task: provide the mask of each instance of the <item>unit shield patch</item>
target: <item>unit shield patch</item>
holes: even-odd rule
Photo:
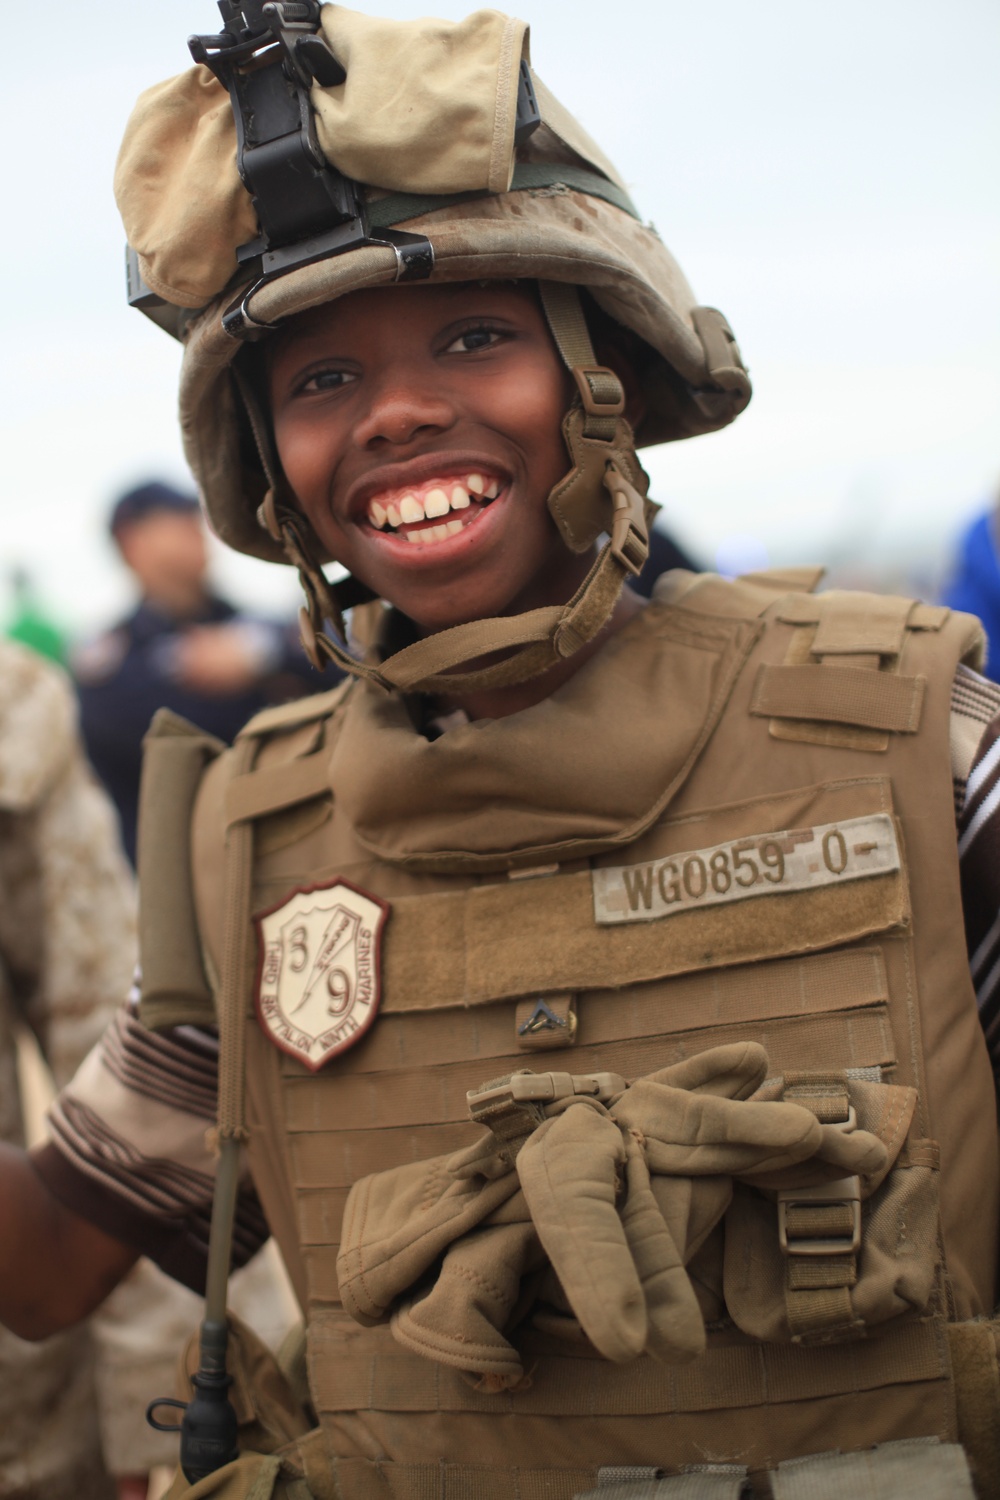
[[[359,1041],[375,1019],[381,994],[380,950],[382,930],[389,911],[389,904],[339,878],[330,885],[298,889],[277,907],[255,917],[258,936],[258,977],[256,998],[259,1021],[276,1045],[314,1070]]]

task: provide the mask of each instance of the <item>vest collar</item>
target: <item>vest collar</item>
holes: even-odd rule
[[[654,601],[608,642],[575,676],[548,699],[509,717],[457,726],[431,743],[414,729],[402,697],[362,683],[349,695],[330,764],[338,807],[367,849],[389,863],[444,873],[503,871],[591,855],[631,842],[660,815],[684,781],[711,734],[760,627],[756,621],[708,618]]]

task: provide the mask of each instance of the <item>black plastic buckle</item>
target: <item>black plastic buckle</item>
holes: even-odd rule
[[[371,234],[358,184],[329,165],[318,144],[310,94],[313,82],[332,87],[344,82],[347,75],[320,33],[319,0],[218,0],[226,29],[214,37],[192,37],[188,43],[195,60],[207,64],[229,91],[237,127],[237,167],[253,200],[262,234],[236,249],[240,265],[258,263],[258,285],[269,278],[370,243],[387,243],[397,256],[397,281],[425,279],[434,269],[434,252],[426,237],[391,228]],[[249,314],[246,304],[254,286],[224,315],[226,330],[242,338],[258,336],[265,330]],[[537,113],[533,92],[518,128],[533,130],[531,104]]]
[[[237,130],[237,168],[253,200],[261,230],[260,238],[238,248],[237,257],[241,264],[276,249],[296,245],[348,223],[356,227],[343,248],[367,237],[360,195],[356,183],[331,167],[319,147],[310,96],[313,81],[332,86],[344,82],[347,74],[320,33],[320,5],[314,0],[218,0],[225,27],[217,36],[191,36],[189,47],[194,60],[209,67],[230,94]]]

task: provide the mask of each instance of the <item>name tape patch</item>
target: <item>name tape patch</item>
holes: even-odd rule
[[[327,886],[296,890],[278,906],[255,917],[258,940],[258,974],[256,999],[259,1022],[277,1046],[314,1070],[359,1041],[375,1019],[381,995],[380,953],[382,932],[389,910],[388,903],[340,878]]]
[[[757,835],[640,864],[592,870],[595,921],[600,925],[660,919],[680,912],[742,900],[823,887],[896,871],[901,867],[895,828],[889,814],[876,814],[813,827]]]

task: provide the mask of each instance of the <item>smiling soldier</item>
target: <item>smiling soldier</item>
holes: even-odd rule
[[[82,1315],[142,1248],[208,1296],[174,1494],[467,1500],[663,1497],[972,1496],[965,1445],[983,1496],[999,1476],[994,1329],[997,1177],[994,1084],[966,956],[954,805],[970,779],[963,846],[974,856],[997,760],[976,621],[905,599],[818,592],[812,570],[723,579],[670,574],[647,606],[627,586],[646,558],[652,509],[634,447],[712,431],[742,412],[751,390],[726,319],[700,304],[604,156],[530,70],[524,24],[486,10],[461,23],[377,21],[335,6],[222,4],[225,32],[191,41],[197,66],[140,99],[119,162],[116,187],[133,254],[132,298],[185,341],[180,416],[212,525],[235,548],[300,570],[306,653],[344,666],[349,684],[252,720],[230,752],[169,714],[149,734],[142,807],[143,993],[55,1105],[52,1143],[28,1161],[7,1154],[2,1187],[32,1261],[4,1242],[4,1316],[32,1337]],[[225,1309],[225,1277],[269,1229],[281,1245],[308,1327],[308,1391],[301,1394]],[[969,933],[993,921],[984,886],[970,885]],[[347,608],[365,652],[345,645]]]

